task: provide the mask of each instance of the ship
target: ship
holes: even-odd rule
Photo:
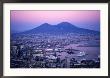
[[[79,57],[87,55],[86,54],[83,50],[82,52],[80,52],[76,55]]]

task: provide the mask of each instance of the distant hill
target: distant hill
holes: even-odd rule
[[[21,33],[26,34],[33,34],[42,33],[55,34],[60,34],[69,33],[73,33],[86,34],[88,33],[93,34],[100,34],[100,32],[92,30],[81,28],[78,27],[70,23],[66,22],[62,22],[56,25],[51,25],[47,23],[45,23],[41,25],[36,27],[36,28],[23,32]]]

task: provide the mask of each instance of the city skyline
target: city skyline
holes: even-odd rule
[[[83,28],[94,30],[99,31],[100,29],[100,12],[99,10],[83,11],[78,10],[80,11],[25,11],[15,10],[17,11],[12,10],[10,16],[11,14],[11,30],[20,31],[24,31],[32,29],[39,26],[44,23],[48,23],[52,25],[55,25],[62,22],[68,22],[78,27]]]

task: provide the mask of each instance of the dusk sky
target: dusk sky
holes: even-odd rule
[[[83,28],[94,30],[98,30],[99,32],[100,28],[100,11],[96,10],[84,11],[85,10],[79,11],[73,11],[75,10],[71,11],[36,11],[38,10],[34,11],[22,11],[19,10],[15,11],[11,11],[11,30],[18,31],[24,31],[35,28],[35,27],[39,26],[44,23],[48,23],[52,25],[55,25],[62,22],[68,22],[78,27]]]

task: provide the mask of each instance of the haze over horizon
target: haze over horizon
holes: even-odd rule
[[[43,23],[47,23],[52,25],[56,25],[62,22],[68,22],[78,27],[87,29],[99,31],[100,29],[100,11],[96,10],[86,11],[22,11],[18,10],[14,11],[15,10],[11,11],[11,30],[18,31],[25,31],[31,29],[32,29],[43,24]]]

